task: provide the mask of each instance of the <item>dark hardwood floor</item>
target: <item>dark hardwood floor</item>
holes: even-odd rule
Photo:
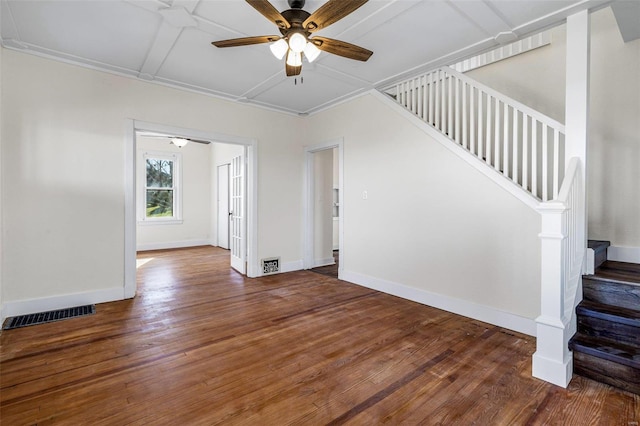
[[[640,419],[640,397],[587,379],[576,376],[566,390],[531,377],[531,359],[536,339],[307,271],[247,279],[230,269],[228,251],[210,247],[188,249],[139,253],[138,296],[132,300],[97,305],[96,315],[2,332],[0,339],[0,417],[2,425],[200,425],[233,424],[262,425],[340,424],[563,425],[612,425],[637,426]]]

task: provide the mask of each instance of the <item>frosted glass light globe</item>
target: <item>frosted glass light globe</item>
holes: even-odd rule
[[[305,36],[303,34],[299,33],[293,33],[289,38],[289,48],[293,51],[297,53],[301,53],[304,49],[306,45],[307,41]]]

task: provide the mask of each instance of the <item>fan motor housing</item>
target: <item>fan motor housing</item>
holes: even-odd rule
[[[305,4],[305,0],[288,0],[289,7],[293,9],[301,9],[303,8]]]
[[[306,19],[310,16],[310,13],[304,10],[300,9],[289,9],[282,12],[281,15],[290,23],[291,27],[287,29],[288,28],[280,28],[280,32],[285,36],[293,32],[301,32],[307,37],[311,34],[302,25]]]

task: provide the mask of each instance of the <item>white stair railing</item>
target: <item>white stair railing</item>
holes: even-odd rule
[[[537,327],[537,349],[534,355],[532,368],[534,376],[558,385],[566,387],[571,379],[572,367],[572,355],[568,348],[569,339],[576,333],[576,324],[575,307],[581,300],[581,279],[586,247],[584,243],[585,229],[585,201],[580,160],[573,157],[569,163],[564,181],[558,195],[557,199],[542,203],[538,208],[541,214],[541,315],[536,319]]]
[[[399,103],[491,167],[508,178],[541,201],[548,201],[558,196],[564,170],[564,125],[448,67],[444,67],[382,89]]]

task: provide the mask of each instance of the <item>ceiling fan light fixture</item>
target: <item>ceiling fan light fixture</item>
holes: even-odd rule
[[[298,32],[294,32],[296,33],[291,34],[289,38],[289,48],[293,51],[297,53],[301,53],[305,48],[307,41],[306,37],[302,34]]]
[[[304,50],[305,57],[306,57],[309,63],[313,62],[319,55],[321,51],[312,43],[311,42],[307,42],[307,43]]]
[[[270,45],[270,49],[273,54],[277,59],[281,60],[287,52],[289,48],[288,44],[287,43],[284,39],[280,39]]]
[[[172,138],[170,142],[179,148],[181,148],[183,147],[189,143],[189,140],[182,138]]]
[[[293,67],[297,67],[302,65],[302,60],[301,53],[297,52],[292,51],[294,50],[289,50],[289,52],[287,56],[286,64]]]

